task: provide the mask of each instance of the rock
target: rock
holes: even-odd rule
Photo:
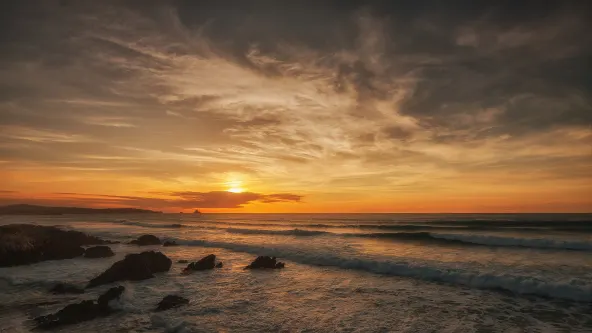
[[[86,249],[84,255],[85,258],[103,258],[110,257],[115,255],[111,248],[107,246],[95,246]]]
[[[80,294],[84,293],[84,289],[80,288],[77,287],[73,285],[65,284],[59,283],[61,284],[56,284],[51,290],[50,288],[50,292],[56,294]]]
[[[215,266],[217,268],[222,268],[223,267],[223,263],[222,262],[218,262]]]
[[[181,259],[183,260],[178,260],[177,263],[188,263],[188,260],[187,260]]]
[[[189,303],[189,300],[179,296],[173,295],[169,295],[165,297],[164,297],[162,301],[159,302],[157,306],[156,311],[162,311],[181,306]]]
[[[90,281],[87,287],[89,288],[118,281],[124,281],[126,280],[135,281],[147,279],[154,277],[153,273],[168,271],[172,265],[172,261],[161,252],[149,251],[148,251],[137,254],[129,254],[122,260],[115,263],[108,269],[104,272]]]
[[[211,269],[215,268],[216,264],[216,257],[214,254],[210,254],[196,262],[190,263],[184,270],[184,272],[195,271]]]
[[[252,263],[246,267],[244,268],[247,269],[253,269],[266,268],[275,269],[284,268],[285,264],[282,262],[276,262],[276,257],[262,256],[258,256]]]
[[[57,312],[56,313],[38,317],[33,320],[37,323],[37,327],[43,329],[51,329],[60,326],[73,324],[94,319],[102,316],[106,316],[115,311],[108,306],[109,301],[119,298],[125,288],[122,286],[110,288],[107,292],[100,296],[97,302],[90,300],[86,300],[79,303],[70,304]]]
[[[148,235],[143,235],[139,237],[135,240],[131,241],[130,244],[135,244],[140,246],[151,245],[160,245],[161,243],[160,239],[157,237],[153,235],[147,234]]]
[[[96,237],[87,235],[81,232],[68,230],[63,230],[56,227],[31,225],[29,224],[12,224],[10,225],[0,226],[0,267],[13,266],[28,264],[49,260],[58,260],[75,258],[84,254],[84,250],[81,246],[91,245],[108,244],[109,242]]]
[[[174,241],[165,241],[163,244],[163,246],[167,247],[170,246],[179,246],[179,244],[178,244]]]
[[[111,300],[118,299],[120,298],[121,294],[125,291],[125,287],[121,286],[117,286],[119,287],[114,287],[109,289],[108,291],[103,294],[98,298],[97,303],[101,308],[105,309],[109,308],[108,304]]]

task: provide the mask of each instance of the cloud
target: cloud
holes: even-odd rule
[[[530,169],[545,182],[552,176],[581,183],[590,179],[579,171],[589,164],[592,115],[592,85],[586,65],[592,49],[587,41],[587,15],[576,2],[536,7],[526,12],[512,3],[456,7],[429,0],[430,6],[379,1],[363,5],[353,2],[331,2],[315,4],[277,4],[266,2],[264,7],[222,1],[200,6],[190,1],[169,1],[152,4],[48,1],[36,7],[13,5],[6,9],[12,19],[2,20],[3,30],[13,33],[0,35],[0,176],[10,188],[43,191],[47,186],[73,191],[87,185],[96,193],[110,193],[105,179],[120,184],[117,188],[177,192],[197,186],[205,191],[192,197],[172,197],[173,202],[200,198],[208,205],[238,206],[254,202],[276,202],[291,196],[263,195],[279,188],[292,192],[327,193],[338,185],[351,194],[370,190],[374,193],[438,191],[472,177],[485,177],[478,170],[494,169],[501,174],[518,174]],[[238,196],[218,191],[229,173],[239,173],[259,187]],[[570,167],[556,168],[563,159]],[[395,200],[385,194],[380,200]]]
[[[9,196],[0,197],[0,203],[6,204],[23,203],[23,202],[44,205],[71,206],[96,207],[130,207],[170,211],[174,212],[185,209],[208,208],[223,208],[232,209],[241,208],[248,204],[259,203],[269,204],[280,203],[299,203],[304,198],[300,195],[288,193],[267,194],[248,192],[236,193],[224,191],[198,192],[187,191],[183,192],[158,193],[158,197],[129,196],[115,195],[103,195],[76,193],[55,193],[44,196],[23,194],[12,191],[4,191],[0,194],[9,194]],[[13,194],[19,194],[20,198],[15,198]]]

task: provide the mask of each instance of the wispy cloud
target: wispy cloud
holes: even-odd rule
[[[10,29],[20,38],[2,41],[0,84],[0,133],[0,176],[10,177],[9,188],[42,192],[48,185],[78,191],[74,181],[102,191],[101,179],[115,182],[128,194],[138,187],[179,193],[197,188],[207,204],[238,207],[253,202],[274,202],[291,197],[259,194],[287,191],[291,193],[332,193],[335,186],[346,193],[382,193],[383,201],[397,201],[396,193],[463,191],[488,193],[507,175],[529,175],[514,185],[548,192],[553,186],[589,182],[592,175],[579,171],[591,165],[592,86],[581,69],[592,50],[584,41],[586,17],[574,4],[522,17],[503,14],[515,12],[500,5],[462,11],[402,8],[382,3],[364,7],[346,5],[290,5],[290,10],[269,3],[265,12],[214,4],[198,7],[186,2],[168,2],[139,6],[132,3],[76,2],[61,3],[50,1],[31,9],[16,7]],[[237,196],[219,191],[224,178],[232,172],[249,181],[254,190]],[[478,178],[464,190],[456,184]]]

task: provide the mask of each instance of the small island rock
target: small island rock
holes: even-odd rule
[[[277,262],[276,257],[264,256],[258,256],[252,263],[246,267],[244,268],[247,269],[257,269],[264,268],[275,269],[284,268],[285,264],[282,262]]]
[[[86,249],[84,255],[85,258],[104,258],[114,256],[115,254],[111,249],[110,247],[106,246],[95,246]]]
[[[157,237],[153,235],[147,234],[148,235],[143,235],[134,240],[133,240],[129,243],[141,246],[152,245],[159,245],[161,244],[161,240]]]
[[[129,254],[122,260],[115,263],[108,269],[104,272],[90,281],[87,287],[89,288],[118,281],[126,281],[124,280],[137,281],[152,278],[154,273],[168,271],[172,264],[173,261],[160,252],[151,251],[147,251],[137,254]]]
[[[162,311],[181,306],[189,303],[189,300],[185,298],[179,296],[173,295],[169,295],[165,297],[158,304],[156,310],[157,311]]]
[[[199,260],[200,261],[190,263],[184,270],[184,272],[196,271],[212,269],[216,267],[221,267],[221,266],[217,266],[216,261],[216,257],[214,254],[210,254]],[[218,263],[218,265],[221,265],[221,263]]]
[[[106,316],[114,312],[114,309],[110,308],[108,304],[111,300],[119,298],[125,289],[123,286],[118,286],[110,289],[98,298],[96,302],[92,300],[86,300],[79,303],[70,304],[53,314],[37,317],[33,320],[37,323],[37,327],[41,329],[52,329],[60,326],[73,324],[94,319],[98,317]]]
[[[63,230],[56,227],[48,226],[42,226],[27,224],[12,224],[8,225],[0,226],[0,267],[23,265],[49,260],[58,260],[75,258],[84,254],[84,248],[81,246],[92,245],[107,244],[109,242],[96,237],[87,235],[81,232],[69,230]]]

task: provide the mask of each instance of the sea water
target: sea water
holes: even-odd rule
[[[117,256],[104,259],[75,258],[0,269],[0,332],[27,332],[33,328],[32,318],[59,310],[67,304],[95,298],[113,285],[124,285],[127,291],[116,305],[121,310],[111,316],[57,329],[58,332],[421,332],[592,332],[592,214],[151,214],[143,215],[3,216],[0,224],[25,223],[59,226],[122,242],[111,246]],[[93,288],[80,295],[51,295],[47,290],[56,283],[84,284],[128,254],[148,250],[160,250],[173,260],[172,270],[145,281],[120,283]],[[179,260],[195,261],[212,252],[224,263],[224,268],[182,275]],[[271,255],[286,263],[286,269],[254,271],[242,269],[258,255]],[[126,245],[130,240],[142,234],[153,234],[163,239],[176,241],[181,246],[171,247]],[[157,302],[170,293],[190,299],[190,305],[163,312],[153,312]]]

